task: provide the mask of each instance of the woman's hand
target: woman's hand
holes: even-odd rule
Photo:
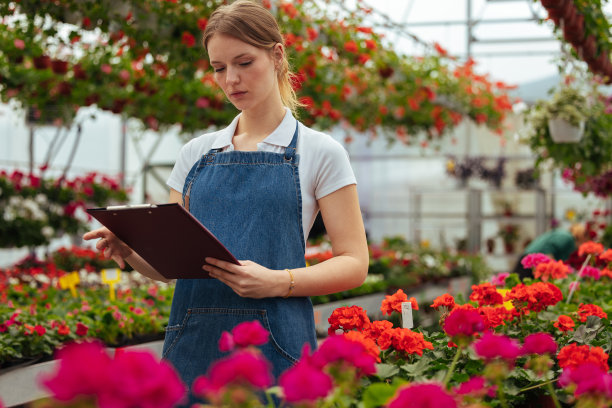
[[[273,270],[269,269],[249,260],[239,261],[241,265],[237,265],[214,258],[206,258],[205,260],[211,265],[204,265],[203,269],[209,273],[211,277],[217,279],[231,287],[234,292],[242,297],[254,298],[277,297],[285,296],[288,292],[290,281],[290,275],[285,271]]]
[[[112,259],[119,265],[121,269],[125,268],[125,263],[124,259],[132,254],[133,250],[127,246],[124,242],[117,238],[111,231],[104,227],[86,233],[82,236],[84,240],[90,240],[98,238],[100,239],[96,244],[96,248],[101,251],[103,251],[104,256],[108,259]]]

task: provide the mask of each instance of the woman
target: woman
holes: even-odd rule
[[[353,173],[345,149],[329,136],[306,127],[295,119],[292,112],[298,104],[290,83],[290,75],[282,37],[273,15],[262,6],[249,1],[240,0],[227,6],[221,6],[210,17],[203,39],[217,83],[230,101],[241,112],[227,128],[195,138],[183,147],[168,181],[171,202],[181,203],[224,243],[242,264],[236,265],[214,259],[206,259],[211,264],[202,266],[214,279],[189,279],[177,281],[162,355],[174,364],[189,386],[197,376],[204,374],[211,362],[223,356],[217,345],[221,334],[243,321],[259,320],[271,333],[269,342],[261,348],[273,365],[273,372],[276,377],[298,360],[303,345],[309,343],[313,350],[316,346],[312,304],[307,296],[329,294],[359,286],[367,275],[368,251]],[[123,266],[125,260],[136,270],[154,279],[162,279],[159,273],[105,228],[85,234],[84,239],[101,238],[95,246]],[[334,257],[322,263],[306,268],[304,258],[306,236],[320,210],[332,245]]]

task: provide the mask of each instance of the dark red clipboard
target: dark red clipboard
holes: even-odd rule
[[[207,272],[202,269],[206,257],[212,257],[236,264],[240,264],[227,248],[205,227],[190,213],[177,203],[150,205],[114,206],[103,208],[90,208],[85,210],[111,231],[151,265],[167,279],[187,279],[210,278]]]

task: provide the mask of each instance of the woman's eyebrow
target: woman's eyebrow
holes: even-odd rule
[[[248,53],[243,53],[241,54],[240,54],[234,57],[233,60],[235,60],[248,55]],[[218,63],[222,63],[219,61],[214,61],[214,60],[210,62],[211,64]]]

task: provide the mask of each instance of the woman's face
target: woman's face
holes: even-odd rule
[[[233,37],[221,34],[214,34],[208,42],[208,52],[211,65],[214,70],[214,78],[216,82],[222,89],[232,104],[242,111],[247,111],[254,108],[271,107],[280,100],[280,95],[276,76],[275,63],[273,59],[273,53],[253,46]]]

